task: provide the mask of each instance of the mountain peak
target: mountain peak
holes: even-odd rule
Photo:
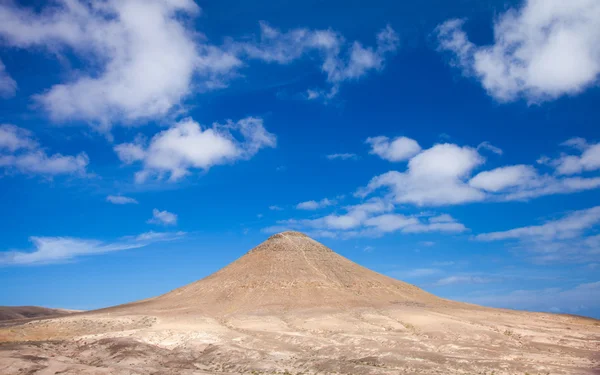
[[[332,250],[301,232],[287,231],[273,235],[237,260],[208,277],[170,292],[162,296],[132,306],[137,308],[186,311],[220,315],[242,312],[290,309],[349,307],[355,306],[374,307],[400,303],[427,303],[439,300],[435,297],[412,285],[380,274],[363,267],[336,253]]]
[[[311,238],[305,234],[301,232],[295,231],[285,231],[278,233],[271,236],[266,241],[277,238],[290,237],[298,237]]]

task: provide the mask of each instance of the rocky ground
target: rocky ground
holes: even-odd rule
[[[202,316],[130,316],[111,313],[99,314],[80,314],[62,318],[37,321],[0,329],[0,374],[368,374],[600,374],[600,321],[578,317],[487,309],[475,310],[433,310],[420,306],[399,306],[387,309],[355,309],[351,311],[307,311],[269,315],[233,315],[221,320]]]

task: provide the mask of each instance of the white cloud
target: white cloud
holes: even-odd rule
[[[558,178],[554,176],[544,175],[540,175],[534,167],[525,165],[515,165],[513,166],[502,167],[487,171],[481,172],[470,180],[469,184],[474,187],[493,194],[488,194],[488,199],[501,201],[526,200],[546,195],[565,194],[594,189],[600,187],[600,177],[580,178],[581,177]]]
[[[307,91],[307,99],[330,99],[338,93],[340,84],[345,81],[357,80],[371,71],[379,71],[383,69],[385,61],[387,55],[396,51],[399,43],[398,37],[394,30],[388,26],[378,33],[376,39],[376,47],[365,47],[360,43],[356,41],[348,48],[343,36],[332,30],[312,30],[304,28],[299,28],[284,32],[270,26],[266,23],[260,22],[261,32],[259,41],[233,43],[230,47],[235,55],[244,55],[250,58],[272,63],[288,64],[309,53],[315,53],[321,60],[321,68],[331,86],[330,90],[312,89]],[[347,56],[343,55],[345,50]]]
[[[155,208],[153,211],[153,217],[147,221],[148,223],[168,226],[177,224],[177,219],[178,219],[177,215],[167,211],[161,211]]]
[[[448,217],[450,221],[440,221],[435,218],[423,218],[419,215],[415,216],[408,216],[397,213],[392,213],[394,206],[389,202],[375,198],[363,203],[345,207],[345,213],[341,214],[334,213],[313,219],[291,219],[278,221],[276,225],[262,229],[265,233],[273,233],[288,230],[300,230],[322,237],[340,237],[344,238],[361,237],[378,237],[388,233],[398,232],[407,233],[442,232],[451,233],[459,233],[468,230],[463,224],[457,222],[448,215],[442,215],[443,218]]]
[[[573,138],[563,143],[563,145],[572,147],[582,152],[581,155],[572,155],[564,154],[556,160],[546,160],[546,163],[556,168],[557,174],[564,175],[569,175],[581,173],[587,171],[594,171],[600,169],[600,143],[592,144],[588,144],[586,140],[582,138]]]
[[[493,280],[489,278],[477,276],[461,275],[456,275],[454,276],[450,276],[440,279],[433,285],[438,286],[443,286],[461,284],[480,284],[492,282]]]
[[[32,137],[32,133],[28,130],[9,124],[0,124],[0,150],[7,150],[10,152],[14,152],[20,149],[34,149],[38,147],[37,142]]]
[[[600,222],[600,206],[573,212],[560,219],[549,221],[541,225],[524,227],[513,229],[507,231],[487,233],[476,236],[476,239],[484,241],[490,241],[512,239],[539,238],[548,240],[557,239],[565,239],[577,237],[585,230],[590,228]]]
[[[412,226],[418,225],[419,222],[418,219],[411,217],[407,217],[403,215],[399,214],[385,214],[383,215],[375,216],[365,220],[363,224],[367,227],[371,227],[375,228],[378,232],[382,233],[386,233],[393,232]]]
[[[8,4],[0,6],[0,32],[5,42],[14,47],[30,49],[42,47],[54,52],[71,51],[89,61],[93,71],[79,72],[66,82],[52,86],[48,91],[36,96],[36,100],[44,107],[55,120],[86,120],[97,121],[107,128],[116,120],[130,121],[163,116],[179,104],[184,97],[190,93],[194,74],[202,75],[204,86],[218,85],[218,77],[240,63],[237,59],[211,46],[196,43],[201,36],[185,27],[185,16],[193,16],[199,13],[199,7],[191,0],[168,1],[164,0],[133,0],[121,1],[111,0],[100,3],[61,0],[38,11]]]
[[[0,60],[0,97],[4,98],[8,98],[15,95],[17,89],[17,85],[15,81],[10,76],[6,71],[4,64]]]
[[[95,255],[112,252],[144,247],[157,242],[174,240],[180,238],[186,234],[184,232],[166,233],[147,232],[136,236],[125,237],[115,242],[107,243],[101,241],[68,237],[29,237],[34,246],[34,251],[11,251],[0,253],[0,266],[45,264],[65,262],[83,256]]]
[[[485,194],[465,183],[464,179],[468,177],[472,170],[483,163],[484,159],[479,155],[475,149],[468,147],[462,147],[452,144],[438,144],[429,149],[423,151],[409,160],[407,172],[403,173],[395,171],[388,172],[372,179],[366,187],[359,190],[357,194],[361,196],[366,196],[381,188],[389,188],[392,198],[396,203],[411,203],[419,206],[456,204],[475,201],[480,201],[485,198]]]
[[[317,58],[320,69],[325,74],[328,88],[310,90],[306,98],[330,99],[339,92],[339,87],[343,82],[357,80],[371,72],[383,70],[387,56],[398,49],[398,36],[389,26],[377,33],[375,47],[365,47],[360,42],[347,43],[339,33],[329,30],[314,30],[303,28],[282,32],[262,22],[259,40],[236,41],[228,37],[224,45],[211,45],[207,37],[193,28],[195,18],[201,10],[194,0],[108,0],[100,2],[90,2],[82,0],[58,0],[36,10],[7,1],[0,5],[0,36],[4,45],[36,51],[44,49],[64,60],[74,55],[82,68],[70,71],[66,80],[33,97],[55,121],[83,121],[102,131],[108,131],[113,125],[133,125],[186,111],[184,100],[193,93],[225,88],[232,79],[242,75],[237,72],[245,66],[248,60],[259,60],[270,63],[287,64],[304,57]],[[0,62],[0,95],[13,95],[17,84],[4,72],[4,67]]]
[[[522,97],[531,103],[537,103],[558,98],[564,95],[575,95],[596,84],[600,70],[600,3],[594,0],[577,0],[573,1],[551,0],[526,0],[520,9],[510,9],[500,16],[494,24],[494,44],[485,46],[477,46],[470,41],[462,28],[464,21],[455,19],[443,23],[437,29],[441,49],[451,52],[454,56],[452,64],[461,68],[465,75],[476,77],[489,94],[501,102],[513,101]]]
[[[562,262],[568,261],[577,262],[586,262],[600,259],[600,235],[595,234],[594,230],[600,223],[600,206],[572,212],[558,219],[548,221],[540,225],[529,226],[503,231],[479,234],[474,239],[481,241],[505,241],[518,240],[517,248],[532,255],[532,260],[539,263]]]
[[[426,222],[420,220],[417,224],[409,226],[402,231],[408,233],[426,233],[431,232],[454,233],[460,233],[464,232],[468,230],[463,224],[455,220],[454,218],[447,214],[443,214],[437,216],[429,217]]]
[[[319,201],[314,201],[314,200],[302,202],[296,205],[296,209],[303,210],[316,210],[322,208],[323,208],[334,205],[337,203],[335,200],[332,200],[325,198]]]
[[[283,209],[282,207],[275,205],[271,205],[270,207],[269,205],[269,210],[276,211],[282,211]]]
[[[0,125],[0,168],[4,168],[8,172],[17,172],[25,174],[37,175],[41,175],[49,177],[66,174],[85,175],[87,166],[89,162],[88,156],[83,152],[75,156],[56,154],[48,155],[33,138],[32,133],[28,130],[7,124]]]
[[[398,137],[390,141],[389,137],[381,136],[373,137],[367,138],[366,143],[371,146],[371,151],[368,153],[377,155],[383,159],[393,162],[404,161],[409,159],[417,154],[421,151],[421,148],[415,140],[405,137]]]
[[[335,153],[337,154],[332,154],[326,155],[326,158],[330,160],[354,160],[358,159],[358,156],[356,154],[350,153]]]
[[[138,204],[138,202],[136,199],[129,197],[118,195],[116,196],[111,195],[107,196],[106,201],[111,203],[120,205],[129,204]]]
[[[232,163],[238,160],[246,160],[252,158],[262,147],[276,147],[276,137],[264,129],[262,119],[249,117],[235,122],[229,121],[225,124],[216,123],[210,128],[203,129],[201,125],[189,118],[181,121],[154,136],[146,148],[138,138],[132,143],[122,144],[115,146],[115,152],[124,163],[132,163],[136,161],[143,161],[144,168],[136,174],[136,181],[142,183],[150,177],[161,179],[168,173],[170,181],[176,181],[190,173],[190,169],[196,168],[206,170],[215,165]],[[237,139],[234,134],[238,135]]]
[[[439,269],[431,268],[418,268],[407,271],[395,271],[387,274],[401,279],[408,278],[420,278],[432,276],[440,273],[441,271]]]
[[[469,179],[472,172],[486,161],[474,148],[447,143],[438,144],[415,155],[408,162],[408,167],[405,172],[391,171],[373,178],[367,186],[358,190],[355,195],[362,197],[368,196],[385,187],[390,199],[399,204],[413,204],[419,206],[435,206],[459,204],[482,201],[503,201],[526,200],[546,195],[565,194],[600,188],[600,177],[564,177],[541,174],[531,165],[515,165],[501,167],[481,172]],[[589,170],[595,169],[596,153],[595,145],[588,145],[580,139],[575,142],[580,148],[585,147],[581,158]],[[541,164],[556,163],[545,159],[537,161]]]
[[[478,151],[482,149],[490,151],[498,155],[502,155],[503,154],[503,150],[493,145],[489,142],[488,141],[484,141],[477,146],[477,149]]]
[[[538,185],[539,176],[535,168],[527,165],[515,165],[513,166],[502,167],[487,171],[483,171],[472,178],[469,183],[472,187],[491,192],[498,192],[511,187],[519,186]]]

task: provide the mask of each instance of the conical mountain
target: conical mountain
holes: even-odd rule
[[[444,301],[412,285],[377,273],[349,260],[302,233],[289,231],[274,235],[237,260],[212,275],[158,297],[129,305],[155,311],[196,312],[217,315],[248,312],[283,311],[289,310],[321,308],[379,307],[392,304],[429,304]]]

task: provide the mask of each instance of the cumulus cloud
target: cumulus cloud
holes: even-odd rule
[[[283,209],[282,207],[275,205],[271,205],[270,207],[269,205],[269,210],[276,211],[282,211]]]
[[[90,2],[82,0],[57,0],[37,9],[6,2],[0,5],[0,37],[3,43],[12,47],[31,50],[45,49],[62,58],[76,56],[82,68],[71,73],[68,79],[35,96],[36,100],[55,121],[83,120],[106,132],[115,124],[136,124],[146,120],[159,119],[178,111],[185,111],[184,101],[192,93],[225,88],[250,59],[271,63],[287,64],[306,56],[316,57],[328,83],[328,89],[316,89],[306,98],[331,97],[336,95],[342,82],[356,80],[370,72],[383,70],[386,57],[398,49],[398,35],[388,26],[376,35],[375,47],[365,47],[360,42],[347,43],[341,34],[330,30],[314,30],[303,28],[282,32],[264,23],[260,24],[260,38],[238,42],[230,38],[222,45],[212,45],[206,36],[192,28],[193,20],[201,11],[194,0],[110,0],[99,2]],[[0,94],[12,95],[17,86],[0,65]]]
[[[366,187],[359,190],[357,194],[364,197],[382,188],[389,189],[392,199],[397,203],[410,203],[419,206],[456,204],[483,200],[486,197],[484,193],[468,185],[465,181],[474,168],[482,164],[484,160],[475,149],[466,146],[462,147],[452,144],[438,144],[429,149],[423,151],[410,159],[408,163],[408,170],[404,172],[391,171],[373,178]]]
[[[405,137],[398,137],[392,140],[384,136],[379,136],[377,137],[373,137],[367,138],[366,143],[370,145],[371,149],[369,153],[377,155],[383,159],[393,162],[404,161],[409,159],[421,151],[421,147],[415,140]]]
[[[105,201],[115,204],[119,205],[130,204],[138,204],[137,200],[133,198],[120,195],[108,195]]]
[[[185,232],[165,232],[161,233],[153,232],[149,232],[134,236],[124,237],[116,241],[107,243],[99,240],[85,239],[70,237],[29,237],[34,246],[34,251],[29,251],[13,250],[0,253],[0,266],[7,266],[30,265],[57,263],[69,261],[80,257],[145,247],[157,242],[175,240],[184,236]]]
[[[469,181],[469,184],[473,187],[483,190],[493,192],[501,191],[511,187],[520,186],[524,186],[533,184],[537,184],[538,177],[538,173],[532,166],[524,165],[516,165],[512,166],[502,167],[488,171],[484,171],[478,174]]]
[[[141,183],[152,177],[162,179],[165,175],[169,174],[169,181],[176,181],[189,174],[191,169],[197,169],[208,170],[211,166],[232,163],[238,160],[248,160],[256,154],[262,148],[276,146],[276,137],[265,130],[262,119],[250,117],[235,122],[229,121],[224,124],[215,123],[211,128],[204,128],[190,118],[182,120],[171,127],[155,135],[146,146],[140,138],[131,143],[115,145],[114,150],[122,161],[127,164],[138,162],[143,162],[143,169],[136,174],[136,181]]]
[[[0,97],[4,98],[8,98],[15,95],[17,89],[17,85],[15,81],[10,76],[6,71],[4,64],[0,60]]]
[[[358,159],[358,156],[356,154],[350,153],[335,153],[337,154],[332,154],[326,155],[326,158],[330,160],[354,160]]]
[[[376,35],[376,47],[366,47],[356,40],[348,47],[342,35],[332,30],[312,30],[305,28],[294,29],[284,32],[261,21],[260,26],[261,30],[259,39],[248,42],[235,42],[229,47],[237,55],[244,55],[251,59],[256,59],[271,63],[288,64],[307,54],[314,53],[320,60],[320,67],[331,87],[327,89],[311,89],[307,91],[306,98],[310,100],[317,99],[330,99],[337,95],[341,82],[357,80],[371,71],[379,71],[383,69],[386,57],[397,50],[399,45],[399,39],[397,33],[388,25]]]
[[[545,163],[555,167],[558,175],[568,175],[577,174],[588,171],[600,170],[600,143],[590,144],[583,138],[572,138],[563,143],[564,146],[568,146],[576,150],[580,151],[580,155],[564,154],[554,160],[545,160]]]
[[[521,227],[503,231],[479,234],[474,239],[481,241],[518,241],[518,248],[533,254],[533,259],[541,263],[564,261],[587,261],[600,258],[600,236],[593,233],[600,223],[600,206],[587,209],[571,212],[558,219],[547,221],[540,225]]]
[[[494,44],[479,47],[471,42],[463,28],[464,20],[456,19],[447,21],[439,26],[437,30],[441,50],[449,51],[453,56],[452,64],[461,69],[465,75],[477,78],[488,93],[500,102],[508,102],[523,98],[532,104],[555,99],[564,95],[574,95],[580,93],[589,87],[597,84],[600,71],[600,3],[594,0],[563,1],[559,0],[526,0],[520,8],[512,8],[501,15],[494,24]]]
[[[2,124],[0,127],[0,168],[4,168],[8,172],[15,172],[32,175],[42,175],[48,177],[59,175],[85,175],[87,166],[89,162],[87,154],[83,152],[75,156],[56,154],[48,155],[44,149],[35,141],[31,132],[25,129],[9,124]]]
[[[356,192],[357,196],[366,197],[384,188],[387,192],[387,196],[398,204],[411,204],[419,206],[434,206],[459,204],[482,201],[503,201],[526,200],[546,195],[565,194],[600,188],[600,177],[566,177],[542,174],[533,166],[524,164],[499,167],[494,169],[482,171],[471,178],[472,173],[484,164],[485,160],[475,148],[447,143],[436,145],[420,152],[410,158],[406,172],[391,171],[375,177],[367,185]],[[583,145],[581,138],[577,143],[583,150],[582,156],[578,157],[578,165],[585,165],[588,170],[595,169],[595,145]],[[545,160],[537,161],[558,166],[565,156],[555,161]]]
[[[195,31],[186,29],[184,17],[198,15],[199,9],[193,0],[168,1],[164,0],[143,1],[139,0],[92,2],[60,0],[37,11],[7,3],[0,7],[0,33],[5,43],[18,48],[46,48],[54,52],[72,52],[91,62],[92,70],[79,72],[66,82],[52,86],[49,90],[35,97],[55,120],[86,120],[97,121],[107,128],[115,120],[133,121],[165,115],[190,92],[194,74],[202,75],[207,85],[216,84],[221,73],[240,63],[236,58],[207,45],[197,45]]]
[[[155,208],[153,211],[153,217],[147,221],[148,223],[167,226],[176,225],[178,218],[176,214],[166,211],[161,211]]]

